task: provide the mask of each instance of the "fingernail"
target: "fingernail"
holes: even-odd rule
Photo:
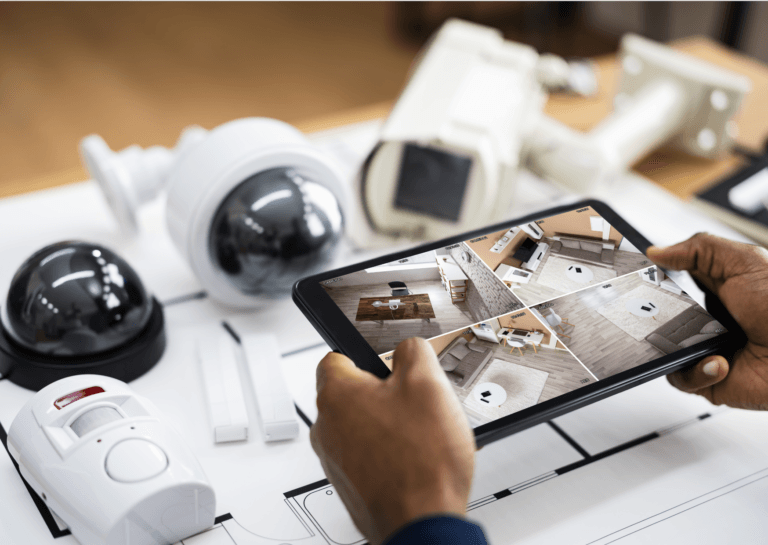
[[[702,367],[703,371],[707,376],[717,377],[719,373],[719,360],[715,359],[711,360]]]

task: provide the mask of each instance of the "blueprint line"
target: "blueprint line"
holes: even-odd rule
[[[281,357],[284,358],[294,355],[317,348],[324,346],[326,346],[326,343],[322,342],[300,348],[281,354]],[[221,324],[224,328],[237,343],[241,345],[241,340],[239,335],[231,325],[227,321],[222,321]]]
[[[323,479],[284,493],[284,497],[287,499],[321,488],[330,484],[327,479]]]
[[[571,471],[613,455],[654,439],[655,439],[661,436],[658,432],[653,432],[619,445],[578,462],[576,462],[555,470],[558,475],[561,475]]]
[[[312,345],[290,351],[286,353],[282,354],[282,357],[287,357],[307,351],[328,345],[324,342],[320,342]]]
[[[294,405],[297,413],[300,418],[307,426],[311,428],[313,423],[294,401]]]
[[[235,341],[237,344],[241,344],[241,340],[240,336],[239,336],[228,322],[222,320],[221,324],[223,327]]]
[[[215,518],[214,523],[214,525],[220,524],[228,520],[234,519],[233,518],[233,517],[230,513],[226,513],[224,514],[219,516]]]
[[[713,493],[720,491],[733,485],[739,482],[765,472],[768,468],[765,468],[727,484],[693,498],[675,506],[669,508],[604,536],[586,544],[587,545],[598,542],[618,533],[622,532],[634,526],[638,525],[690,503]],[[731,493],[768,477],[768,475],[764,475],[753,479],[735,488],[733,488],[681,511],[672,514],[659,520],[635,530],[604,544],[608,545],[664,521],[686,512],[694,508]]]
[[[567,434],[553,421],[549,421],[548,423],[550,427],[576,450],[586,459],[592,456],[571,437]]]
[[[627,450],[639,445],[660,437],[667,431],[656,431],[613,447],[594,455],[589,455],[584,449],[579,446],[579,452],[583,451],[586,456],[583,460],[570,464],[522,482],[485,497],[480,498],[469,503],[467,509],[472,510],[512,495],[556,477],[598,461],[610,456]],[[666,429],[668,430],[676,430],[703,420],[712,416],[710,413],[705,413],[697,417],[683,422]],[[570,437],[564,431],[560,436],[574,447],[575,441],[571,444],[566,437]],[[556,432],[559,427],[550,422]]]
[[[162,306],[166,307],[184,303],[186,302],[203,299],[207,298],[208,294],[204,291],[178,296],[170,299],[166,301],[161,302]]]
[[[663,431],[656,431],[621,444],[594,455],[588,455],[582,460],[540,475],[516,484],[492,494],[477,499],[467,504],[467,510],[470,511],[512,495],[574,470],[627,450],[662,436]],[[285,498],[292,498],[321,488],[329,485],[328,479],[324,479],[284,493]],[[703,420],[712,416],[710,413],[705,413],[697,417],[666,429],[676,430]]]

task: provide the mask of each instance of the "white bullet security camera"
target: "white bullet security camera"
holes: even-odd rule
[[[540,55],[527,45],[506,41],[496,29],[452,19],[437,32],[419,58],[404,89],[381,130],[380,140],[360,170],[355,188],[363,208],[355,222],[368,227],[350,232],[360,246],[391,244],[393,238],[435,239],[503,220],[514,203],[518,171],[524,168],[577,192],[591,194],[608,189],[636,160],[667,141],[695,155],[712,158],[730,149],[736,129],[733,118],[751,83],[746,77],[635,35],[624,36],[620,56],[623,76],[615,100],[615,111],[588,133],[579,132],[543,114],[547,90],[562,87],[587,90],[592,86],[584,79],[585,70],[552,55]]]
[[[320,269],[329,262],[343,233],[345,188],[338,166],[299,131],[287,123],[265,118],[247,118],[226,123],[210,131],[194,127],[185,131],[174,150],[156,147],[143,150],[135,146],[114,154],[96,134],[81,141],[81,155],[93,178],[97,180],[119,222],[127,232],[137,232],[136,209],[166,189],[166,221],[172,238],[211,297],[229,306],[247,308],[259,306],[266,299],[287,294],[295,281]]]
[[[508,210],[512,202],[515,179],[524,136],[535,123],[546,95],[537,78],[538,53],[529,46],[506,41],[498,30],[452,19],[438,31],[420,58],[407,84],[382,129],[378,146],[373,150],[357,178],[357,187],[367,221],[376,232],[396,238],[435,239],[497,220]],[[366,245],[369,233],[353,232],[351,236],[360,235],[359,244]]]

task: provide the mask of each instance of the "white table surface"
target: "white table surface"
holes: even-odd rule
[[[544,337],[543,333],[533,331],[526,336],[513,334],[511,331],[506,328],[503,328],[498,335],[501,337],[505,337],[508,339],[518,339],[530,344],[540,345]]]
[[[490,382],[478,384],[473,390],[473,395],[476,400],[481,403],[486,403],[491,407],[499,407],[507,400],[507,394],[504,388],[497,384]],[[490,395],[486,396],[481,395],[486,392],[490,393]]]
[[[594,278],[594,274],[592,270],[588,267],[581,264],[573,265],[566,270],[565,274],[567,278],[575,282],[580,283],[589,283]],[[577,267],[581,272],[577,271]]]
[[[554,420],[588,454],[597,454],[654,433],[654,438],[573,470],[571,464],[585,462],[584,456],[545,423],[484,447],[477,453],[469,517],[482,523],[491,543],[524,545],[606,543],[619,541],[620,545],[759,543],[768,533],[768,478],[768,420],[763,413],[731,410],[718,411],[700,397],[681,394],[660,378]],[[325,518],[297,518],[303,504],[288,504],[283,493],[324,478],[309,442],[308,428],[302,427],[298,440],[267,445],[258,440],[215,446],[211,440],[192,346],[196,327],[217,327],[224,318],[238,331],[274,331],[284,355],[281,363],[292,395],[311,421],[316,418],[314,371],[327,346],[289,299],[270,304],[255,312],[234,313],[203,299],[167,307],[168,349],[156,368],[132,383],[134,390],[150,398],[193,449],[217,491],[218,513],[231,513],[234,518],[184,543],[207,545],[327,545],[334,542],[354,543],[358,534],[331,487],[305,499],[330,498],[317,513]],[[17,267],[37,248],[65,239],[83,239],[111,246],[132,265],[161,302],[200,291],[201,287],[165,232],[161,200],[139,213],[144,234],[133,242],[120,235],[93,183],[83,183],[0,200],[0,285],[4,291]],[[654,243],[669,244],[703,231],[744,238],[682,203],[662,189],[635,176],[628,176],[620,190],[601,196]],[[3,545],[75,545],[73,536],[53,539],[7,456],[0,452],[0,539]],[[524,172],[519,178],[513,217],[577,199]],[[350,157],[348,171],[355,171],[354,161],[376,141],[377,122],[336,130],[319,139],[331,152]],[[0,422],[6,429],[32,393],[4,380],[0,384]]]

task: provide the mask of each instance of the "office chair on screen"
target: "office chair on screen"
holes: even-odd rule
[[[393,297],[398,296],[410,295],[410,291],[407,288],[406,283],[399,281],[392,282],[387,283],[391,289],[391,294]]]

